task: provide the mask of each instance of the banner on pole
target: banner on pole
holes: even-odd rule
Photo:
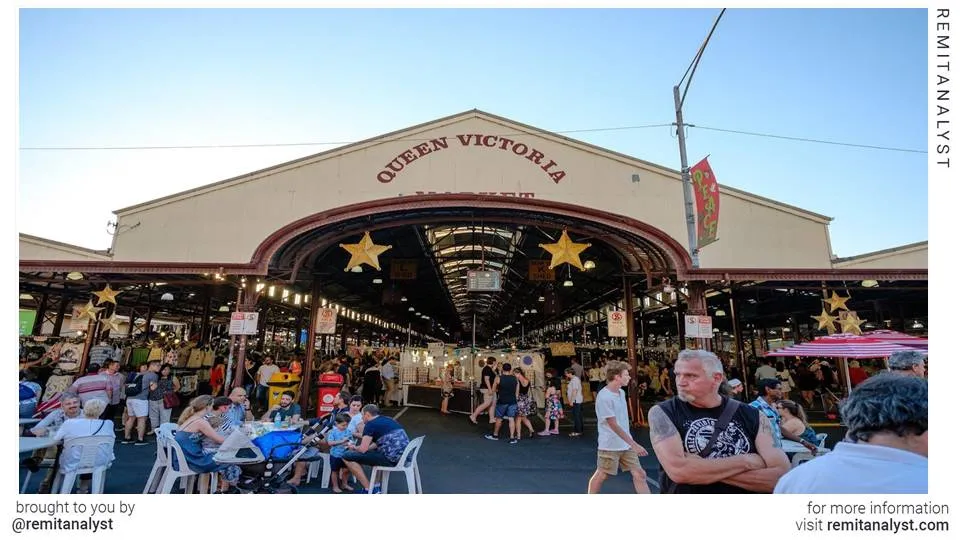
[[[231,313],[231,320],[229,328],[229,335],[257,335],[259,312],[242,312],[238,311]]]
[[[318,310],[315,328],[317,334],[334,334],[336,329],[337,315],[337,310],[332,308],[318,308]]]
[[[608,313],[608,337],[627,337],[627,320],[625,311],[612,311]]]
[[[719,210],[719,188],[707,158],[705,158],[689,169],[695,194],[697,210],[697,245],[698,249],[717,241]]]

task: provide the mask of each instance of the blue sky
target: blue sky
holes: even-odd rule
[[[359,140],[475,107],[551,131],[673,122],[672,92],[719,10],[136,10],[22,10],[20,20],[20,146],[100,146],[237,144]],[[927,149],[927,16],[924,10],[755,10],[727,10],[701,63],[685,105],[685,120],[695,125],[911,149]],[[708,153],[721,183],[836,218],[830,229],[835,254],[847,256],[927,239],[927,155],[831,146],[690,129],[687,142],[692,164]],[[332,148],[312,147],[132,151],[20,151],[19,231],[99,249],[110,246],[106,225],[115,209]],[[670,167],[679,168],[678,144],[669,127],[574,134],[575,138]]]

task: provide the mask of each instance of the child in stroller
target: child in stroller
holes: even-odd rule
[[[239,465],[241,472],[240,477],[236,485],[231,488],[227,493],[250,493],[293,494],[298,492],[297,487],[288,483],[295,464],[299,460],[320,459],[315,446],[322,438],[325,430],[318,430],[312,425],[302,436],[299,431],[274,431],[259,437],[254,441],[241,430],[235,430],[221,445],[213,459],[219,463]]]

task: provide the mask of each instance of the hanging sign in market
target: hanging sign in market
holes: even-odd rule
[[[259,316],[259,312],[232,312],[229,330],[229,335],[256,335]]]
[[[468,291],[484,292],[489,291],[501,291],[501,274],[499,271],[487,270],[481,271],[468,271],[467,276],[467,285]]]
[[[685,337],[690,338],[704,338],[709,339],[713,337],[712,317],[708,316],[685,315],[684,319],[685,323]]]
[[[337,315],[337,310],[332,308],[319,308],[317,315],[315,329],[317,334],[334,334],[336,329]]]
[[[627,337],[627,317],[625,311],[612,311],[608,313],[608,337]]]

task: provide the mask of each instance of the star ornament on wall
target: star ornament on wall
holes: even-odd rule
[[[88,301],[88,303],[79,310],[78,315],[78,320],[93,320],[97,318],[99,312],[106,308],[99,308],[95,307],[92,301]]]
[[[116,297],[121,292],[112,290],[108,283],[103,290],[92,293],[98,298],[97,305],[99,305],[105,302],[110,303],[117,304]]]
[[[859,316],[855,313],[847,311],[846,316],[839,318],[843,333],[848,333],[857,335],[861,335],[862,333],[860,326],[868,321],[859,318]]]
[[[539,244],[539,246],[550,253],[552,257],[549,269],[553,269],[561,264],[568,263],[582,271],[585,270],[580,258],[580,254],[592,245],[589,243],[574,243],[569,237],[566,230],[564,229],[559,240],[555,243],[551,244]]]
[[[119,332],[120,330],[121,319],[119,319],[115,314],[107,318],[101,319],[102,329],[106,330],[108,329],[112,332]]]
[[[841,297],[834,291],[829,299],[824,299],[823,301],[830,304],[830,311],[831,313],[841,308],[844,310],[847,310],[846,302],[851,299],[848,297]]]
[[[831,315],[824,308],[819,316],[810,316],[819,323],[818,330],[823,329],[827,329],[829,335],[835,334],[835,321],[839,318]]]
[[[350,260],[344,271],[349,271],[353,268],[362,264],[366,264],[378,270],[381,270],[378,259],[380,255],[393,247],[389,245],[376,245],[372,240],[369,232],[365,232],[361,241],[356,244],[340,244],[340,247],[346,250],[351,256]]]

